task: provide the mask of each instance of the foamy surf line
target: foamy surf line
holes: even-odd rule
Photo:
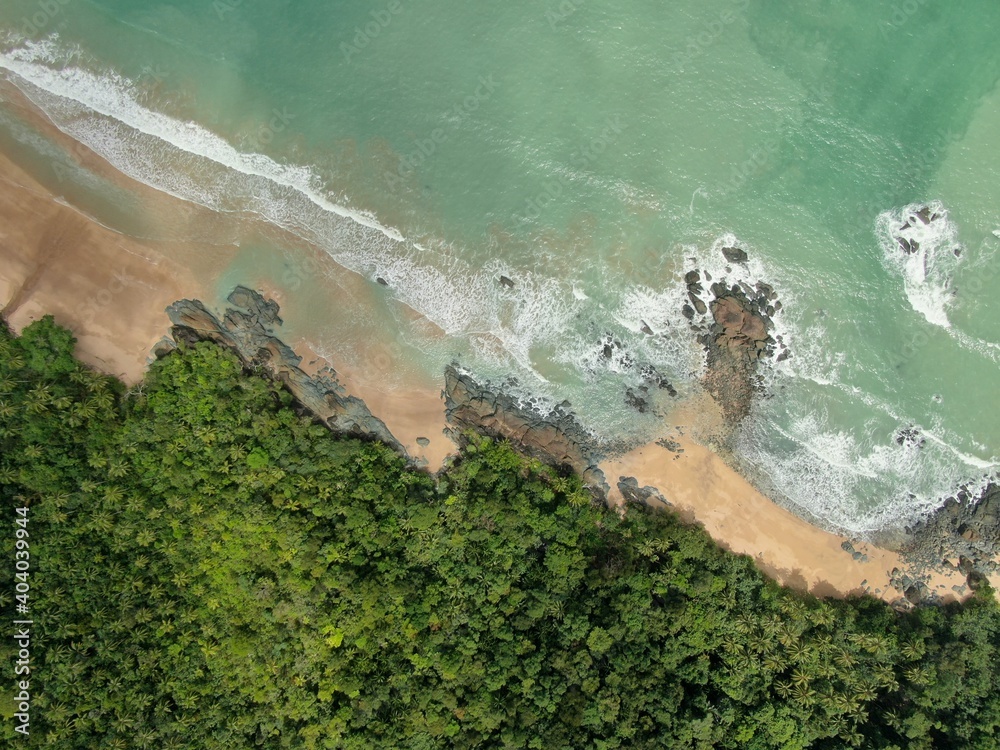
[[[388,279],[395,297],[447,333],[469,338],[475,347],[479,332],[504,349],[502,357],[544,380],[532,366],[529,351],[538,339],[558,334],[582,301],[559,281],[520,274],[516,292],[498,289],[495,277],[506,270],[497,263],[474,270],[441,243],[420,245],[408,241],[398,230],[380,223],[373,215],[338,204],[324,195],[318,178],[308,167],[283,165],[262,154],[241,152],[221,137],[192,122],[185,122],[142,106],[134,95],[135,83],[115,73],[98,74],[70,64],[76,55],[47,40],[0,52],[0,70],[61,132],[92,149],[124,174],[159,191],[216,211],[254,215],[322,248],[335,262],[372,280]],[[477,347],[482,355],[491,358],[490,345]]]
[[[832,424],[821,413],[795,419],[788,427],[776,421],[756,419],[744,426],[740,436],[740,454],[762,475],[767,477],[771,488],[804,514],[833,530],[864,535],[911,523],[935,510],[961,486],[985,488],[988,475],[999,465],[995,459],[984,460],[960,450],[932,429],[918,428],[917,439],[909,442],[886,438],[886,442],[872,444]],[[865,394],[860,397],[866,404],[887,414],[902,428],[908,425],[893,409]],[[782,442],[790,447],[784,451],[775,451],[773,446]],[[823,486],[823,493],[816,493],[816,486]]]
[[[307,168],[282,166],[265,155],[240,152],[223,139],[193,122],[184,122],[143,107],[126,93],[135,85],[131,80],[112,74],[105,79],[79,68],[65,67],[55,70],[42,63],[58,63],[58,48],[51,41],[26,44],[23,48],[0,53],[0,66],[21,79],[48,93],[82,105],[90,110],[122,123],[145,135],[151,136],[187,153],[199,156],[249,176],[257,176],[298,191],[318,207],[381,233],[397,242],[405,242],[404,238],[397,230],[383,225],[370,215],[331,202],[316,190],[314,177]]]
[[[924,316],[929,323],[947,329],[951,327],[947,312],[953,300],[952,277],[964,250],[958,239],[958,230],[944,205],[939,200],[922,204],[910,204],[899,209],[882,212],[876,220],[876,233],[883,250],[883,262],[887,269],[902,278],[906,296],[912,308]]]

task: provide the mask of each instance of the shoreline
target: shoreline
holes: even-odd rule
[[[105,227],[63,201],[4,154],[0,153],[0,249],[5,261],[0,270],[0,305],[11,327],[18,331],[44,314],[51,314],[78,337],[77,353],[85,363],[132,384],[142,378],[155,346],[171,328],[166,308],[181,299],[200,299],[214,313],[221,313],[214,285],[204,279],[220,272],[239,249],[239,242],[194,242],[183,240],[139,240]],[[638,487],[655,487],[685,520],[702,525],[723,548],[751,556],[765,573],[782,583],[823,596],[844,596],[866,592],[893,603],[903,599],[899,584],[929,574],[928,591],[945,601],[968,595],[960,559],[906,576],[907,561],[899,554],[822,530],[768,499],[710,449],[682,436],[674,452],[654,443],[598,464],[610,489],[608,502],[623,503],[619,479],[634,477]],[[365,367],[348,367],[332,353],[323,356],[305,336],[294,335],[284,341],[301,359],[301,371],[312,377],[331,366],[344,393],[357,398],[381,421],[415,463],[436,472],[458,448],[449,437],[443,394],[424,383],[399,383],[388,389],[370,377],[372,371],[393,369],[392,357]],[[140,195],[146,213],[187,216],[193,233],[201,226],[213,227],[213,213],[131,182],[95,155],[69,143],[70,152],[92,170]],[[70,140],[37,117],[34,123],[59,143]],[[348,273],[331,285],[363,287],[361,280]],[[1000,585],[1000,575],[993,575],[994,586]]]

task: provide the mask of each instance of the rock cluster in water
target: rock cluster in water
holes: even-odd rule
[[[924,206],[911,214],[902,226],[897,230],[894,236],[901,250],[908,255],[917,253],[920,249],[920,243],[916,240],[903,237],[900,233],[905,231],[918,224],[928,225],[936,221],[942,217],[939,213],[932,212],[931,208]],[[960,252],[956,249],[956,255]]]
[[[683,306],[682,313],[696,327],[695,316],[711,316],[699,339],[706,349],[707,365],[703,385],[720,405],[728,422],[734,426],[749,413],[754,394],[759,388],[757,369],[759,360],[773,357],[778,350],[776,361],[783,361],[791,354],[781,340],[770,335],[774,327],[772,318],[782,308],[776,292],[769,284],[759,281],[752,287],[744,281],[730,285],[722,281],[712,282],[707,293],[702,283],[703,273],[694,269],[685,275],[689,303]],[[721,249],[727,261],[745,263],[748,258],[744,249],[728,247]],[[711,279],[706,272],[705,284]]]
[[[462,432],[468,430],[495,438],[508,440],[529,456],[551,465],[570,468],[581,475],[585,483],[596,498],[603,499],[609,489],[603,474],[597,465],[602,455],[601,448],[568,410],[569,403],[560,404],[550,415],[544,416],[497,388],[479,383],[470,375],[450,365],[445,371],[444,397],[448,421],[455,426],[457,441],[462,442]]]
[[[308,412],[334,430],[368,439],[376,439],[405,455],[404,449],[381,421],[373,415],[361,399],[344,394],[333,370],[327,367],[315,376],[310,376],[298,367],[303,359],[275,335],[275,328],[282,325],[277,303],[246,287],[239,286],[227,297],[231,306],[219,320],[200,300],[179,300],[167,308],[173,341],[165,340],[153,351],[159,357],[165,356],[181,342],[191,344],[198,341],[212,341],[233,351],[247,368],[264,370],[284,385]]]

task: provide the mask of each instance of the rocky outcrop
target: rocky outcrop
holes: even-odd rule
[[[312,377],[299,368],[302,359],[275,335],[275,328],[282,325],[278,304],[243,286],[239,286],[227,297],[230,305],[220,320],[198,300],[179,300],[166,309],[171,322],[173,342],[165,341],[155,350],[156,356],[165,356],[176,344],[212,341],[235,352],[247,368],[263,369],[279,382],[283,383],[303,407],[333,430],[369,439],[380,440],[405,456],[404,448],[392,435],[381,420],[373,416],[362,400],[344,394],[333,370],[326,368]]]
[[[663,508],[672,506],[670,502],[654,487],[650,486],[639,487],[637,479],[633,477],[627,477],[621,476],[616,486],[626,503],[636,503],[648,506]]]
[[[910,527],[877,541],[882,545],[899,549],[911,562],[937,566],[946,560],[953,565],[955,560],[972,587],[985,575],[998,571],[1000,567],[995,559],[1000,549],[1000,477],[992,477],[992,481],[980,492],[971,491],[967,486],[962,487],[933,514]]]
[[[689,304],[684,304],[683,314],[697,329],[696,315],[709,318],[699,338],[706,350],[707,366],[703,384],[720,405],[728,422],[734,426],[749,413],[754,393],[760,387],[757,371],[759,361],[773,356],[780,349],[777,360],[781,361],[791,355],[782,342],[771,335],[774,326],[771,318],[781,309],[774,288],[759,280],[753,288],[745,282],[730,284],[723,280],[712,283],[707,295],[702,284],[702,272],[694,269],[685,275]],[[748,259],[746,252],[738,248],[727,247],[722,249],[727,261],[745,263]]]
[[[557,407],[553,413],[543,416],[532,409],[524,406],[500,389],[480,384],[468,374],[450,365],[445,371],[445,384],[444,395],[448,420],[455,428],[457,442],[463,442],[462,432],[468,430],[491,437],[508,440],[526,455],[553,466],[570,468],[581,475],[585,484],[595,497],[604,500],[609,489],[603,474],[597,466],[603,454],[593,437],[582,427],[567,409],[569,404],[565,402]]]

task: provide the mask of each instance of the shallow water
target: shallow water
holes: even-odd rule
[[[513,377],[543,404],[569,399],[585,424],[602,435],[642,440],[664,432],[663,420],[625,408],[623,390],[640,385],[642,364],[656,366],[685,396],[695,393],[703,358],[680,311],[685,270],[773,283],[785,305],[776,324],[794,356],[764,372],[769,391],[737,438],[738,462],[767,491],[840,528],[863,533],[931,508],[959,482],[978,481],[1000,461],[1000,341],[997,190],[1000,183],[1000,54],[993,39],[1000,8],[983,0],[954,10],[938,4],[746,0],[600,5],[587,0],[486,6],[404,0],[363,4],[310,0],[289,4],[243,1],[9,0],[0,11],[0,71],[64,130],[137,179],[248,223],[269,222],[323,248],[331,262],[317,265],[294,248],[247,244],[218,282],[265,281],[295,297],[300,314],[288,323],[335,358],[353,341],[365,341],[425,379],[452,359],[494,381]],[[136,235],[147,229],[129,221],[128,198],[79,169],[2,111],[0,144],[53,179],[102,221]],[[368,279],[369,292],[322,300],[310,276],[344,274],[345,267]],[[922,205],[933,205],[943,218],[919,230],[920,253],[902,254],[893,232]],[[736,240],[750,252],[750,269],[727,268],[718,248]],[[924,447],[896,444],[897,429],[920,426]],[[608,336],[624,345],[609,359],[602,355]]]

